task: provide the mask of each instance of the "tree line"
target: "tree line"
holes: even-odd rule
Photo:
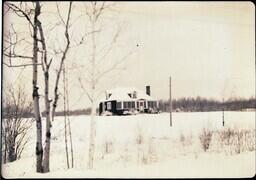
[[[172,105],[173,111],[180,112],[178,111],[187,112],[196,112],[217,111],[223,111],[221,110],[230,111],[239,111],[249,109],[256,109],[256,99],[252,97],[247,99],[243,98],[231,98],[223,102],[217,100],[200,97],[192,98],[194,97],[181,97],[183,98],[173,99],[172,101]],[[63,110],[61,111],[57,111],[55,112],[55,116],[64,116],[66,112],[69,116],[90,115],[92,109],[88,108],[84,108],[86,109],[80,109],[70,110],[67,112]],[[167,100],[160,100],[159,103],[159,109],[163,112],[169,112],[169,101]],[[32,111],[31,110],[27,110],[25,109],[22,115],[23,118],[32,118],[34,115]],[[10,111],[6,110],[11,107],[3,107],[3,112],[2,117],[7,119],[10,114],[6,113]],[[42,113],[42,117],[46,117],[46,113],[44,110]],[[97,107],[96,112],[98,112],[98,108]]]
[[[217,111],[223,111],[221,110],[230,111],[239,111],[249,109],[256,109],[256,99],[252,97],[247,99],[243,98],[232,98],[222,101],[200,97],[199,96],[195,98],[191,97],[184,97],[172,100],[172,107],[173,111],[180,112],[178,111],[187,112],[196,112]],[[163,112],[169,112],[169,101],[167,100],[160,100],[159,103],[159,109]]]

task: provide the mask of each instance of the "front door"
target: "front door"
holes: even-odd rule
[[[139,101],[139,111],[142,112],[144,111],[144,101]]]

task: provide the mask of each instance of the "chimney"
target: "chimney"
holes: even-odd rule
[[[150,96],[150,86],[146,86],[146,94]]]

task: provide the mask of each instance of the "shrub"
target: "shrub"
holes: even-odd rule
[[[192,134],[185,136],[182,132],[180,135],[180,141],[183,146],[187,146],[192,144]]]
[[[138,162],[141,162],[143,164],[149,164],[153,163],[157,161],[157,153],[155,147],[155,143],[154,145],[153,141],[151,137],[148,142],[149,143],[145,143],[142,148],[139,149],[138,157],[136,158],[138,158]]]
[[[211,131],[207,129],[203,128],[202,132],[199,136],[199,137],[203,150],[206,151],[208,150],[212,139],[212,133],[213,135],[212,131]]]
[[[139,145],[143,144],[144,143],[144,139],[143,134],[141,127],[138,126],[137,128],[136,139],[136,144]]]
[[[253,130],[245,130],[234,129],[228,128],[217,132],[219,136],[219,143],[222,145],[222,149],[224,144],[224,147],[229,147],[228,150],[229,148],[230,153],[234,152],[239,154],[240,153],[244,151],[252,151],[256,149],[255,146],[255,129]]]
[[[104,153],[108,154],[113,152],[114,150],[114,144],[112,140],[106,140],[104,143]]]

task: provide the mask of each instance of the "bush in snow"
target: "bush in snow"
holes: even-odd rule
[[[234,148],[235,152],[239,154],[240,153],[249,150],[247,151],[251,151],[255,150],[255,131],[243,130],[239,130],[234,133]]]
[[[207,151],[207,148],[208,150],[212,139],[212,136],[213,132],[205,128],[204,127],[200,135],[199,136],[200,141],[203,149],[205,151]]]
[[[144,140],[144,139],[141,127],[138,126],[137,128],[136,139],[136,144],[138,145],[143,144]]]
[[[114,147],[113,149],[114,144],[112,140],[108,140],[104,142],[104,152],[107,154],[112,153],[114,149]]]
[[[218,131],[219,136],[222,146],[223,144],[227,145],[230,145],[232,142],[234,134],[235,133],[233,129],[228,128],[228,129],[220,131]]]
[[[180,135],[180,141],[183,146],[193,145],[192,144],[192,134],[191,134],[187,136],[185,136],[182,132]]]
[[[3,103],[2,101],[3,107],[2,124],[1,133],[2,141],[1,145],[2,149],[2,157],[3,163],[12,162],[20,158],[23,151],[27,144],[29,140],[28,132],[31,128],[32,124],[34,120],[33,118],[29,118],[29,115],[32,114],[32,102],[28,100],[28,98],[24,91],[22,87],[20,87],[16,90],[15,88],[11,86],[4,92]]]
[[[157,153],[155,147],[157,146],[153,143],[153,139],[151,138],[149,138],[148,142],[142,145],[143,146],[139,149],[137,158],[138,163],[146,164],[150,164],[156,162],[157,160]]]
[[[114,151],[114,140],[112,139],[105,139],[102,145],[100,146],[102,147],[101,150],[102,148],[101,153],[102,151],[101,159],[104,159],[105,155],[108,154],[113,153]]]
[[[256,149],[255,146],[255,130],[247,130],[233,129],[230,128],[219,131],[217,131],[217,133],[219,137],[219,142],[222,148],[228,147],[230,153],[232,154],[234,152],[239,154],[240,153],[244,151],[252,151]]]
[[[247,150],[252,151],[256,150],[256,129],[249,131],[246,132],[246,141],[247,139],[246,144]]]

